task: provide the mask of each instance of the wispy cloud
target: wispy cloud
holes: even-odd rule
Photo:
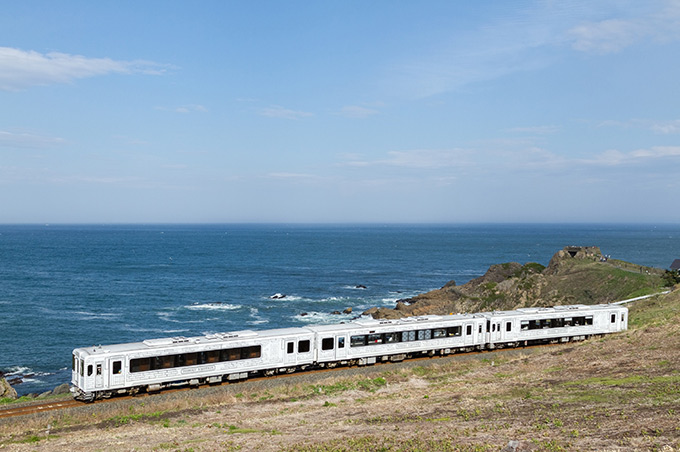
[[[267,174],[266,177],[272,179],[279,179],[297,181],[317,181],[323,179],[322,177],[317,175],[305,173],[283,172],[273,172]]]
[[[56,145],[64,144],[67,141],[62,138],[48,136],[27,132],[18,132],[4,131],[0,130],[0,147],[9,148],[44,148]]]
[[[517,133],[525,133],[537,135],[547,135],[557,133],[562,129],[558,126],[550,125],[546,125],[544,126],[538,126],[518,127],[507,129],[508,132]]]
[[[647,161],[651,161],[664,158],[669,158],[680,157],[680,146],[656,146],[648,148],[644,148],[626,152],[614,149],[605,151],[597,155],[591,159],[585,159],[575,160],[576,163],[601,166],[616,166],[632,164],[639,164]]]
[[[314,116],[314,114],[309,112],[302,111],[289,109],[281,106],[274,105],[274,106],[267,107],[260,110],[260,114],[267,117],[278,118],[293,120],[298,120],[303,118],[308,117]]]
[[[506,9],[504,13],[473,29],[459,30],[453,27],[448,39],[441,39],[422,49],[419,54],[409,56],[389,66],[386,85],[404,94],[420,98],[459,89],[469,84],[492,80],[519,72],[538,70],[549,66],[560,59],[565,49],[598,54],[617,52],[644,39],[652,39],[658,42],[680,39],[680,7],[677,0],[638,2],[594,2],[579,0],[557,2],[536,0],[531,2],[515,3]]]
[[[379,113],[379,111],[375,109],[357,105],[352,105],[350,106],[344,106],[340,111],[340,115],[351,118],[364,118],[375,115]]]
[[[643,39],[653,39],[657,41],[664,41],[680,39],[680,6],[676,0],[668,0],[661,3],[661,8],[656,9],[657,2],[644,2],[632,7],[628,13],[630,17],[611,17],[597,21],[589,21],[578,24],[568,31],[568,37],[573,40],[572,46],[575,50],[592,53],[603,54],[619,52]]]
[[[204,113],[209,111],[205,106],[196,104],[190,104],[174,107],[156,107],[157,110],[186,114],[187,113]]]
[[[42,53],[7,47],[0,47],[0,90],[15,91],[39,85],[48,85],[58,83],[69,83],[79,79],[110,74],[149,74],[156,75],[164,73],[170,66],[140,60],[134,61],[118,61],[108,58],[90,58],[80,55],[75,55],[57,52]]]
[[[343,166],[360,167],[366,167],[385,166],[416,169],[434,169],[465,166],[469,164],[470,160],[470,151],[465,149],[436,150],[426,149],[419,150],[389,151],[385,159],[365,159],[358,155],[350,154],[345,156],[345,160],[342,164]]]
[[[601,121],[597,126],[600,127],[613,127],[627,129],[631,128],[646,129],[656,134],[668,135],[671,134],[680,134],[680,120],[664,120],[642,119],[633,119],[628,121],[610,120]]]

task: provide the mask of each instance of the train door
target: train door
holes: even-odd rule
[[[94,363],[95,369],[94,368],[95,376],[95,388],[102,388],[103,386],[104,361],[98,361]]]
[[[84,380],[84,388],[90,390],[95,387],[95,376],[94,363],[91,361],[85,361],[84,359],[83,363],[84,369],[83,368]]]
[[[472,322],[466,322],[463,329],[464,341],[464,345],[467,346],[471,345],[475,345],[475,324]]]
[[[492,344],[502,341],[501,322],[487,320],[487,343]]]
[[[347,355],[347,353],[345,345],[346,339],[344,335],[341,335],[336,337],[336,359],[341,360],[345,359]]]
[[[284,364],[296,364],[297,360],[296,355],[296,341],[292,338],[288,338],[283,341],[284,347]]]
[[[318,354],[317,359],[318,362],[329,362],[335,360],[335,338],[332,336],[328,337],[322,337],[320,340],[320,345],[317,345]]]
[[[110,384],[112,387],[123,386],[124,384],[124,357],[111,357],[108,361],[108,366],[110,374]]]

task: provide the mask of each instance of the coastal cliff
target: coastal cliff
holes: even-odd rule
[[[600,247],[576,247],[570,246],[558,251],[552,258],[547,267],[537,263],[520,264],[515,262],[492,265],[484,275],[458,287],[454,281],[450,281],[441,288],[411,298],[399,300],[394,308],[372,308],[363,313],[378,318],[397,318],[433,314],[444,315],[453,313],[480,312],[499,310],[510,310],[522,307],[563,305],[568,304],[597,304],[617,301],[653,292],[662,285],[663,270],[641,266],[610,258],[602,254]]]

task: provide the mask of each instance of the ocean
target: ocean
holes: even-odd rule
[[[10,377],[22,376],[23,382],[14,386],[19,394],[44,392],[70,380],[70,353],[76,347],[135,341],[158,337],[199,335],[245,329],[265,329],[347,321],[372,306],[394,307],[396,300],[439,288],[452,279],[459,285],[483,274],[491,264],[507,262],[538,262],[546,266],[554,253],[568,245],[599,246],[606,255],[643,265],[667,268],[675,258],[680,258],[680,225],[484,225],[228,225],[0,225],[0,370]],[[331,314],[352,307],[352,314]],[[277,293],[286,297],[271,299]]]

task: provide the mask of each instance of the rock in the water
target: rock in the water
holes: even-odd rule
[[[6,381],[4,377],[0,377],[0,399],[7,398],[14,400],[18,398],[18,395],[15,389],[11,387],[11,385]]]
[[[343,309],[343,314],[351,314],[353,310],[351,307],[349,307],[344,310]]]

